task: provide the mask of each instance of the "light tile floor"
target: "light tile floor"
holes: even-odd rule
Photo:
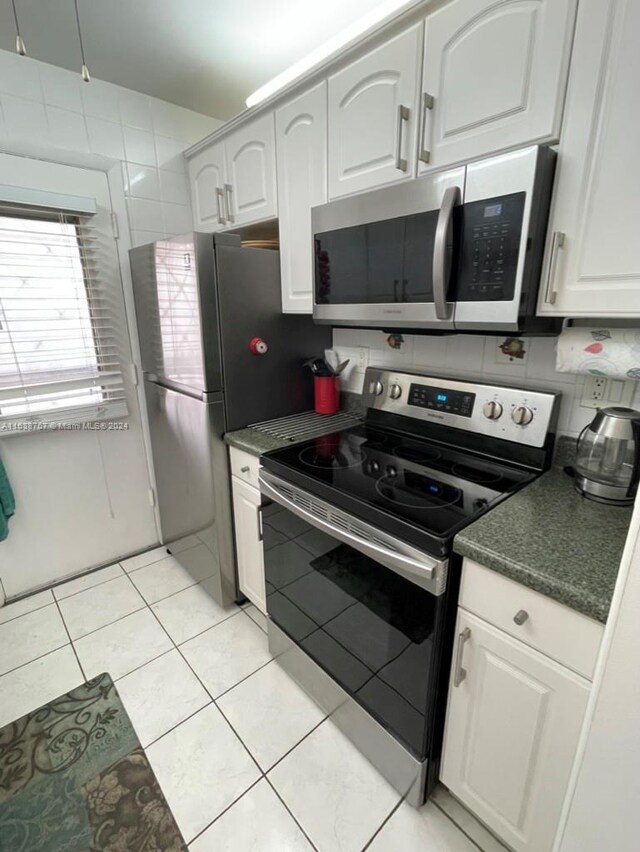
[[[322,852],[356,852],[367,849],[383,852],[492,852],[503,848],[466,813],[454,823],[445,811],[455,814],[456,802],[448,809],[446,790],[419,811],[411,809],[268,654],[265,617],[252,605],[220,607],[208,595],[206,571],[195,541],[188,572],[162,547],[0,608],[0,727],[105,670],[111,674],[191,852],[318,850]]]

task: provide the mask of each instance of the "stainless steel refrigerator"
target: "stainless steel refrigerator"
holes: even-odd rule
[[[279,252],[241,246],[240,236],[230,234],[216,235],[195,233],[166,239],[130,250],[130,256],[162,540],[197,580],[210,575],[206,586],[222,605],[238,598],[233,532],[229,464],[223,433],[254,423],[312,408],[312,381],[302,362],[330,346],[330,329],[314,325],[310,316],[283,315],[281,311]],[[170,546],[195,533],[198,538],[198,561],[194,563],[194,550]],[[254,337],[267,343],[267,351],[259,354],[261,347],[249,346]]]

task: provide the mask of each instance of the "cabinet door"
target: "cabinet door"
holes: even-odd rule
[[[420,135],[418,145],[419,171],[479,157],[512,147],[538,141],[558,140],[577,0],[454,0],[426,19]]]
[[[282,303],[283,313],[311,313],[313,305],[313,236],[311,226],[311,208],[327,201],[327,84],[323,82],[314,88],[281,107],[276,113],[276,138]]]
[[[459,609],[446,726],[441,778],[446,786],[513,849],[540,852],[551,850],[576,749],[589,691],[587,681],[480,619]],[[460,667],[466,671],[464,679],[456,687],[454,677]]]
[[[193,216],[195,229],[199,231],[212,232],[219,230],[226,226],[226,220],[224,212],[224,189],[226,178],[226,167],[224,142],[219,142],[196,155],[188,164],[192,200]]]
[[[640,51],[637,44],[640,27],[640,4],[631,0],[581,0],[576,32],[550,225],[547,255],[543,268],[540,313],[576,316],[619,317],[640,317],[640,241],[637,234],[640,217],[640,170],[637,163],[640,146],[640,111],[638,107],[638,82],[640,78]]]
[[[275,173],[275,146],[274,117],[272,112],[238,129],[225,140],[228,168],[229,181],[226,187],[226,213],[231,225],[241,225],[273,218],[277,215]]]
[[[261,496],[259,491],[236,477],[232,477],[232,486],[234,521],[239,588],[242,593],[262,612],[266,614],[266,600],[263,550],[260,529],[260,516]]]
[[[418,25],[386,43],[329,78],[328,101],[329,145],[329,197],[334,198],[415,176],[416,106],[422,27]]]

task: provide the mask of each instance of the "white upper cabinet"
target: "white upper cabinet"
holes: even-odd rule
[[[550,224],[547,255],[542,276],[540,313],[567,316],[618,317],[640,317],[640,169],[638,165],[640,146],[640,111],[639,107],[640,53],[638,38],[640,31],[640,4],[635,0],[581,0],[578,18]]]
[[[417,25],[374,50],[329,78],[328,90],[329,162],[329,198],[335,198],[415,176],[416,105],[420,62],[422,26]]]
[[[240,225],[274,218],[277,214],[275,168],[275,138],[273,113],[269,113],[264,116],[241,127],[225,139],[228,170],[227,203],[227,217],[230,225]]]
[[[311,208],[327,201],[327,83],[323,82],[278,109],[276,115],[277,182],[280,235],[280,253],[283,313],[311,313],[313,304],[313,237],[311,225]]]
[[[590,688],[588,681],[471,614],[459,609],[457,628],[457,644],[448,704],[441,778],[450,791],[516,852],[551,852],[580,732]]]
[[[274,218],[277,214],[275,175],[275,138],[273,113],[242,126],[223,140],[214,144],[192,157],[188,166],[191,189],[194,224],[196,230],[211,232]]]
[[[220,142],[195,155],[189,162],[188,167],[191,189],[193,216],[195,229],[200,231],[209,232],[220,230],[226,226],[225,207],[225,200],[226,166],[224,142]]]
[[[534,142],[555,141],[559,138],[565,88],[577,0],[454,0],[426,19],[418,149],[419,172],[491,154],[504,149]]]

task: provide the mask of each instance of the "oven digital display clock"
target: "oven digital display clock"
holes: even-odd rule
[[[430,409],[465,417],[471,417],[476,397],[474,393],[465,392],[411,383],[409,392],[408,405]]]

